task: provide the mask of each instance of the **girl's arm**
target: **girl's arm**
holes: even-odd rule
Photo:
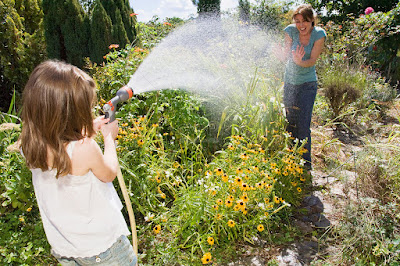
[[[94,139],[90,138],[86,138],[75,147],[72,162],[72,174],[78,175],[82,175],[91,170],[98,179],[104,182],[112,182],[116,177],[119,165],[116,151],[115,140],[118,133],[118,124],[116,120],[113,123],[102,125],[101,130],[104,137],[104,154]]]
[[[304,48],[303,46],[297,47],[295,51],[292,51],[293,59],[294,62],[298,65],[302,67],[311,67],[315,65],[317,60],[322,52],[324,45],[325,38],[321,38],[315,42],[312,50],[311,53],[310,59],[302,61],[303,56],[304,58],[305,51],[304,53]]]

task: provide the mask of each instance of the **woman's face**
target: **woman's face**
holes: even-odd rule
[[[310,34],[313,26],[312,25],[312,19],[311,21],[307,21],[301,14],[297,14],[294,18],[294,21],[298,30],[301,36],[302,35],[306,35]]]

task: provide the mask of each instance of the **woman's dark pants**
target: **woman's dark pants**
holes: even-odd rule
[[[310,128],[312,112],[317,90],[317,82],[308,82],[298,85],[294,85],[286,83],[284,85],[284,103],[286,111],[286,117],[289,123],[287,130],[291,132],[293,137],[299,140],[308,140],[304,147],[308,151],[302,155],[306,162],[305,164],[306,168],[311,169],[311,132]]]

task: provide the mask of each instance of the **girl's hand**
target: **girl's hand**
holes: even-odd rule
[[[105,139],[110,135],[113,141],[114,140],[115,140],[118,134],[118,122],[119,121],[115,120],[114,121],[108,124],[106,124],[102,125],[101,129],[101,133],[103,134],[104,139]],[[106,122],[110,121],[108,120],[110,119],[105,119]]]
[[[300,65],[305,54],[304,47],[302,46],[297,46],[295,51],[292,51],[293,61],[298,65]]]
[[[106,119],[105,116],[100,116],[96,118],[93,121],[93,127],[96,132],[100,131],[103,125],[105,125],[109,120],[109,118]]]

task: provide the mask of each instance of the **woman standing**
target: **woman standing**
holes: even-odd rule
[[[317,90],[317,78],[315,65],[323,49],[326,33],[322,28],[315,26],[316,20],[315,12],[311,5],[300,5],[295,11],[292,18],[294,23],[285,28],[285,53],[288,58],[285,71],[284,82],[284,103],[286,111],[286,115],[289,123],[288,130],[294,138],[307,141],[304,147],[308,151],[302,155],[306,162],[305,165],[309,171],[311,168],[311,134],[310,127],[312,112]]]

